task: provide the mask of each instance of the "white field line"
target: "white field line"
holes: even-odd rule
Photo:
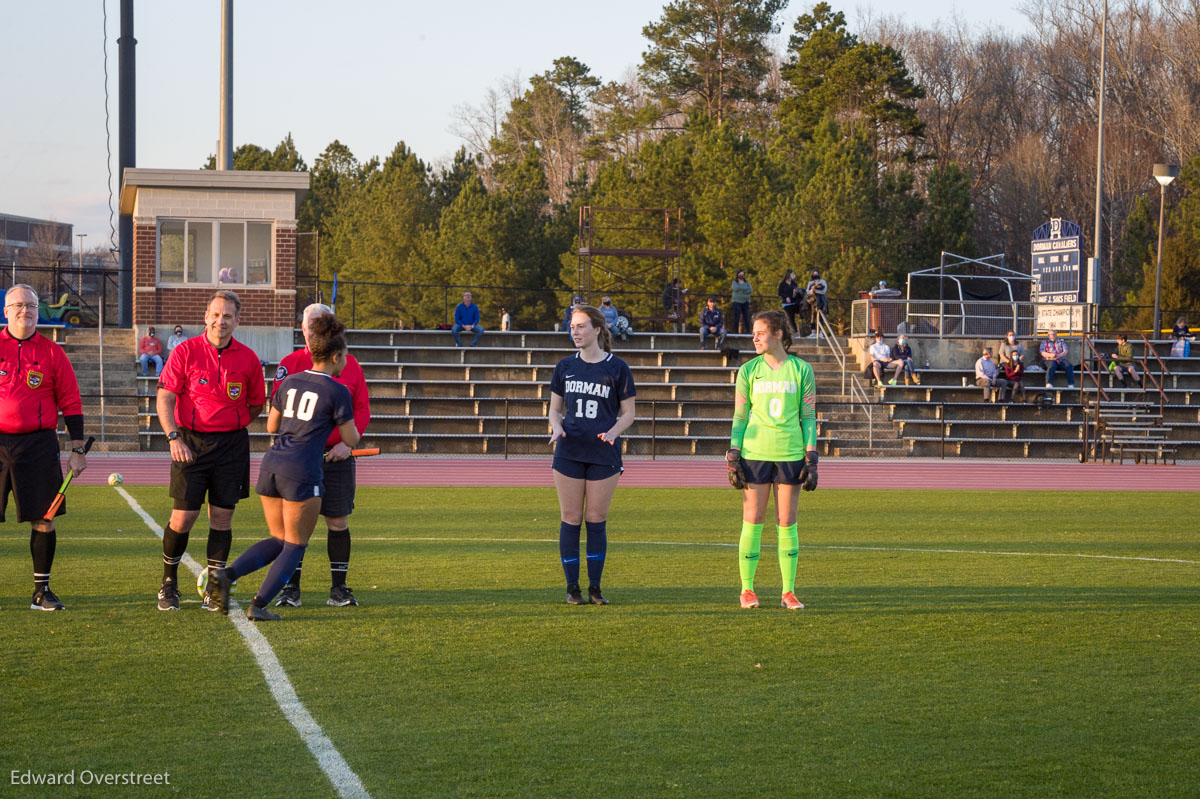
[[[370,799],[370,795],[320,726],[302,703],[269,643],[259,630],[240,613],[232,613],[229,617],[244,638],[248,647],[255,657],[273,697],[289,722],[293,725],[340,797],[347,799]],[[117,491],[150,529],[161,539],[164,531],[125,489],[118,486]],[[202,568],[198,562],[186,553],[181,562],[198,577]],[[239,604],[231,601],[230,609],[237,609]]]
[[[809,545],[800,543],[800,549],[834,551],[908,552],[912,553],[1043,558],[1071,558],[1196,565],[1200,565],[1200,560],[1079,553],[1003,551],[937,548],[865,546],[841,545]],[[557,543],[558,539],[546,538],[453,537],[385,537],[356,535],[354,541],[402,542],[441,542],[464,543],[480,542],[497,543]],[[629,545],[678,547],[719,547],[730,548],[739,546],[734,542],[627,541],[619,539],[618,544]],[[123,537],[71,536],[71,540],[89,541],[129,540]],[[185,562],[198,574],[199,564],[185,554]],[[28,538],[4,537],[0,539],[23,543]],[[764,540],[762,546],[769,549],[772,545]],[[258,540],[250,537],[243,538],[239,537],[234,540]],[[161,528],[151,528],[157,530],[161,538]]]

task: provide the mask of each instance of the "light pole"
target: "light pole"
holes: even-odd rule
[[[76,234],[76,236],[79,240],[79,257],[78,261],[79,265],[78,288],[78,292],[81,298],[82,296],[83,268],[84,247],[83,240],[88,234],[84,233]]]
[[[1153,168],[1154,177],[1160,183],[1160,214],[1158,234],[1157,259],[1153,321],[1153,332],[1152,337],[1157,338],[1161,331],[1161,310],[1160,305],[1161,291],[1162,257],[1163,234],[1165,213],[1165,189],[1175,178],[1179,172],[1178,165],[1155,164]]]

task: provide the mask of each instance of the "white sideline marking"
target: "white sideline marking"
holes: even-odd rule
[[[854,546],[850,545],[813,545],[799,544],[800,549],[819,550],[836,550],[921,553],[1029,557],[1073,558],[1200,565],[1200,560],[1077,553],[1001,551],[932,548]],[[559,539],[543,538],[500,538],[494,537],[480,538],[458,537],[378,537],[356,536],[356,541],[383,541],[396,542],[415,541],[438,542],[554,543]],[[734,542],[627,541],[619,540],[619,544],[659,546],[706,547],[721,547],[730,548],[739,546]],[[764,540],[763,547],[770,547]]]
[[[229,618],[245,639],[261,670],[272,695],[287,719],[295,728],[340,797],[347,799],[370,799],[370,795],[319,725],[301,702],[269,643],[253,623],[240,614],[231,614]],[[124,488],[117,486],[117,491],[150,529],[161,539],[164,531],[155,521]],[[186,553],[180,561],[198,577],[202,568],[198,562]],[[231,609],[240,607],[231,601]]]

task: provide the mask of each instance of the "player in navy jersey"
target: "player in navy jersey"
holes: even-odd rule
[[[222,613],[228,613],[229,590],[233,581],[270,563],[271,567],[246,613],[252,621],[273,621],[282,618],[267,609],[270,601],[283,587],[303,556],[319,515],[323,493],[322,462],[327,438],[336,426],[344,444],[352,447],[361,438],[354,423],[352,399],[348,389],[333,379],[345,367],[347,352],[344,324],[328,314],[311,320],[309,344],[314,367],[287,377],[277,391],[267,422],[267,431],[279,435],[262,460],[257,487],[271,537],[258,542],[242,553],[233,564],[214,573],[217,603]]]
[[[611,353],[612,337],[600,310],[590,306],[579,306],[570,315],[570,334],[579,352],[558,362],[551,380],[549,418],[552,432],[550,442],[555,447],[552,469],[560,507],[560,556],[567,584],[567,604],[585,604],[579,584],[579,542],[581,523],[586,520],[587,534],[586,554],[590,604],[608,605],[600,586],[607,548],[606,518],[622,469],[620,436],[634,421],[636,391],[629,366]]]

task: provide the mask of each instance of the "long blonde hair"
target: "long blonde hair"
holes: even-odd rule
[[[599,330],[598,341],[601,348],[606,352],[611,353],[613,341],[611,332],[608,327],[602,312],[598,308],[588,305],[582,305],[575,307],[572,311],[572,316],[577,313],[582,313],[586,315],[591,323]]]

